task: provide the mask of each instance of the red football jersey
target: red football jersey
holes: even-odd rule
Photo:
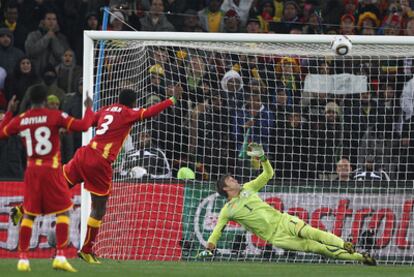
[[[59,129],[63,128],[74,131],[85,131],[90,127],[93,119],[93,113],[91,109],[88,109],[83,120],[78,120],[61,111],[44,108],[31,109],[24,113],[11,119],[11,113],[8,113],[1,125],[0,132],[0,138],[6,137],[12,135],[19,134],[22,138],[27,150],[28,160],[36,161],[36,165],[41,165],[45,162],[51,163],[56,168],[60,162],[60,148]]]
[[[96,113],[94,125],[97,125],[95,136],[89,144],[91,148],[98,150],[102,155],[106,159],[112,163],[116,158],[133,124],[138,121],[154,116],[175,103],[172,99],[167,99],[146,109],[145,108],[137,109],[138,108],[133,109],[121,104],[115,104],[103,108]]]

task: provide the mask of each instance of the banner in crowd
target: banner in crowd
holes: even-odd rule
[[[362,194],[354,193],[320,193],[296,192],[288,193],[268,192],[274,187],[268,186],[267,192],[259,193],[260,197],[277,209],[297,216],[313,226],[325,230],[330,231],[339,236],[356,244],[360,242],[361,235],[368,229],[377,231],[374,237],[376,255],[383,257],[405,257],[412,259],[414,236],[414,195],[398,193],[366,193]],[[197,250],[205,247],[209,236],[216,224],[221,207],[225,204],[225,200],[212,190],[201,190],[196,187],[187,186],[185,200],[184,236],[188,247],[184,249],[183,256],[192,256]],[[218,245],[219,254],[226,255],[233,254],[240,249],[245,249],[237,256],[253,257],[261,258],[264,250],[269,250],[269,245],[254,235],[246,231],[238,224],[234,222],[229,222],[223,233]],[[282,254],[283,250],[270,247],[271,251],[277,254]]]
[[[18,242],[19,227],[13,225],[9,218],[10,209],[14,206],[23,203],[23,198],[24,184],[21,182],[0,182],[0,258],[18,258],[17,250]],[[53,256],[55,251],[48,243],[48,236],[53,235],[55,228],[55,215],[49,215],[47,216],[41,216],[37,217],[34,223],[30,245],[29,257],[38,258],[49,258]],[[76,251],[79,246],[80,214],[80,191],[79,186],[72,190],[74,196],[73,200],[75,205],[73,210],[70,214],[70,235],[69,246],[66,252],[66,256],[70,258],[76,256]]]
[[[321,93],[338,94],[358,94],[363,93],[368,91],[368,81],[367,76],[363,75],[355,75],[347,73],[341,74],[335,74],[331,75],[323,74],[307,74],[305,78],[304,85],[304,91],[307,92]]]

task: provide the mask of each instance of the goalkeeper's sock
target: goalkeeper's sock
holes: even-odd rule
[[[309,225],[305,225],[299,232],[299,236],[305,239],[308,239],[316,241],[326,245],[342,248],[344,247],[344,241],[339,237],[331,233],[320,230]]]
[[[26,218],[25,217],[22,221],[19,234],[19,245],[18,243],[19,257],[21,259],[27,259],[27,253],[29,249],[30,241],[32,232],[33,220]]]
[[[87,225],[87,231],[85,241],[81,251],[85,253],[92,253],[92,248],[99,230],[102,221],[89,217]]]
[[[57,253],[56,251],[57,256],[64,256],[64,252],[63,249],[67,246],[69,238],[69,224],[70,220],[68,216],[64,215],[61,215],[57,217],[56,222],[56,245]]]

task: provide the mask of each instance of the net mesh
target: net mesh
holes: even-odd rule
[[[101,78],[97,77],[99,55],[95,55],[94,83],[100,82],[100,91],[93,96],[99,107],[116,103],[119,90],[130,87],[138,92],[138,106],[147,107],[181,91],[183,96],[176,106],[165,111],[157,117],[135,124],[115,164],[113,192],[95,248],[99,256],[118,259],[180,260],[193,258],[204,246],[215,224],[224,200],[215,193],[214,183],[222,175],[230,173],[242,183],[251,180],[261,172],[260,164],[246,155],[246,144],[253,141],[262,144],[275,170],[275,178],[262,190],[261,197],[278,209],[296,215],[315,227],[330,231],[357,244],[360,251],[371,251],[384,263],[414,263],[410,248],[414,237],[413,220],[412,149],[409,138],[412,96],[409,92],[414,48],[406,45],[353,45],[351,56],[336,56],[329,48],[329,44],[204,42],[109,40],[105,42]],[[230,223],[223,233],[214,259],[301,261],[326,262],[321,256],[287,251],[273,247],[245,230],[236,223]],[[375,232],[368,236],[367,230]]]

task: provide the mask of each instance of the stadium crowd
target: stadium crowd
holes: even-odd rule
[[[171,48],[153,47],[149,68],[149,88],[147,104],[169,97],[177,90],[183,90],[183,100],[151,122],[151,134],[133,143],[135,149],[144,144],[163,151],[160,164],[167,159],[174,175],[183,166],[192,168],[199,179],[214,180],[222,173],[235,170],[241,176],[249,178],[257,163],[242,157],[244,135],[249,129],[250,139],[261,143],[266,147],[270,160],[275,162],[276,178],[296,178],[334,180],[401,180],[414,179],[414,148],[412,58],[379,60],[363,59],[352,61],[321,59],[302,59],[298,57],[265,57],[214,52],[186,52]],[[414,1],[372,0],[285,1],[271,0],[149,0],[122,1],[46,0],[9,0],[0,2],[0,118],[13,94],[20,101],[19,114],[30,108],[29,94],[32,86],[39,83],[47,87],[49,95],[48,102],[51,108],[58,108],[79,119],[82,113],[82,74],[83,30],[101,30],[102,6],[111,6],[108,30],[253,33],[376,35],[414,36]],[[307,93],[303,89],[306,73],[329,74],[349,73],[366,75],[369,80],[369,92],[351,96]],[[23,147],[19,137],[13,137],[5,141],[0,141],[0,178],[22,178],[25,165]],[[81,144],[81,135],[77,133],[62,133],[62,162],[66,163]]]

